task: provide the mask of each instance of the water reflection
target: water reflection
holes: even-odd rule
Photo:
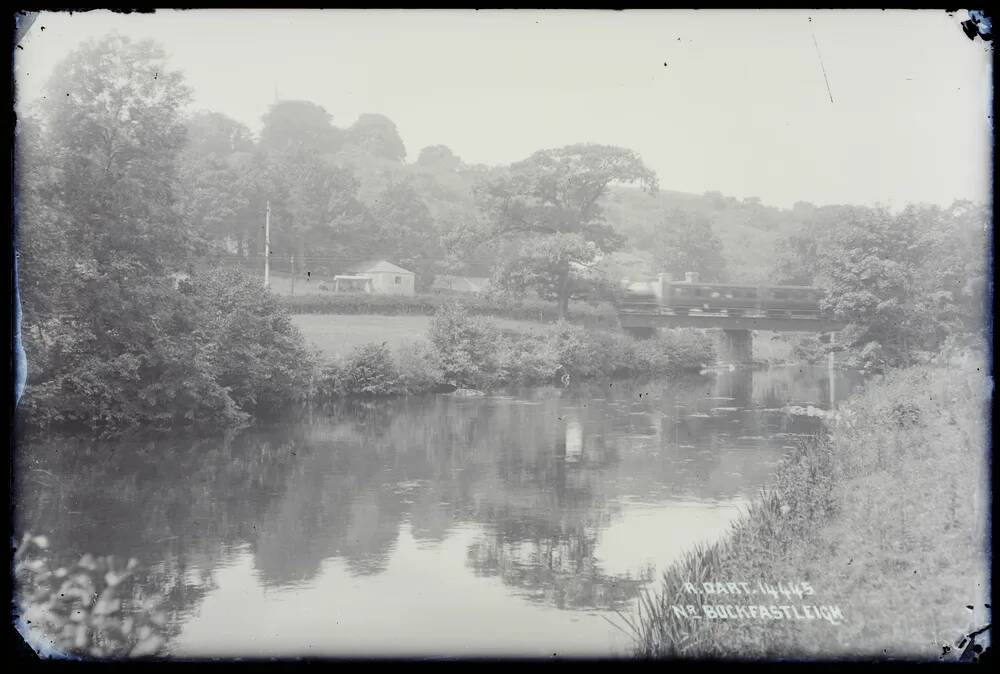
[[[816,432],[816,419],[782,414],[784,404],[826,404],[829,381],[821,370],[789,368],[763,371],[740,370],[684,380],[593,384],[511,391],[484,398],[456,398],[445,395],[342,404],[324,411],[314,410],[293,423],[213,439],[147,443],[30,442],[18,455],[18,528],[47,533],[56,554],[72,560],[89,551],[142,560],[146,572],[135,580],[166,598],[174,653],[235,654],[262,649],[304,649],[314,621],[332,620],[340,631],[307,646],[333,652],[362,648],[367,641],[430,652],[447,652],[466,643],[514,651],[535,643],[544,650],[553,642],[580,652],[605,649],[611,628],[592,614],[625,606],[661,566],[702,538],[718,535],[741,504],[765,482],[795,436]],[[424,642],[374,619],[387,582],[395,587],[393,611],[422,624],[431,621]],[[292,596],[298,608],[279,631],[233,620],[236,614],[268,615]],[[518,624],[477,639],[445,630],[483,629],[485,605]],[[419,596],[430,581],[439,597],[406,605],[405,595]],[[229,640],[205,638],[240,624]]]

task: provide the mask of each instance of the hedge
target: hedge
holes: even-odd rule
[[[280,302],[290,314],[319,314],[432,315],[440,308],[457,303],[462,305],[469,314],[521,320],[552,322],[560,319],[557,304],[538,300],[528,299],[518,302],[507,302],[474,295],[440,294],[420,294],[412,296],[401,296],[341,293],[325,295],[280,296]],[[575,323],[612,326],[617,325],[617,315],[610,303],[594,304],[576,302],[571,304],[568,319]]]

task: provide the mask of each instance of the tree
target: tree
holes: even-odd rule
[[[675,279],[683,278],[683,274],[690,271],[699,273],[702,281],[721,281],[725,279],[725,264],[722,252],[722,243],[712,230],[711,223],[705,215],[675,209],[665,217],[654,238],[653,256],[659,270],[671,273]]]
[[[187,269],[198,243],[187,226],[193,218],[179,217],[177,160],[184,143],[185,128],[180,111],[189,94],[178,73],[170,70],[158,45],[113,35],[83,44],[60,64],[49,84],[40,125],[25,119],[17,153],[19,192],[24,196],[15,213],[21,241],[25,345],[31,365],[23,409],[38,426],[67,423],[88,425],[112,433],[127,429],[168,429],[178,425],[230,426],[240,422],[265,396],[271,407],[294,399],[309,365],[295,346],[301,338],[275,311],[247,292],[240,296],[252,307],[234,307],[224,293],[206,293],[198,284],[176,281],[172,274]],[[248,316],[264,310],[268,319],[249,331],[242,325],[243,353],[272,353],[261,362],[239,363],[247,372],[223,367],[219,354],[233,343],[225,328],[227,314]],[[272,358],[274,349],[282,351],[289,358]],[[297,375],[282,378],[286,365]]]
[[[235,244],[237,253],[248,254],[255,248],[264,205],[260,198],[260,174],[250,154],[228,155],[207,154],[200,157],[184,153],[181,161],[178,186],[179,198],[177,207],[182,219],[194,235],[210,242]]]
[[[276,102],[263,117],[263,126],[260,139],[260,145],[270,153],[298,155],[304,153],[321,155],[336,152],[343,141],[343,132],[332,125],[332,116],[322,107],[309,101],[294,100]]]
[[[604,220],[601,202],[611,183],[636,183],[651,193],[657,190],[656,176],[634,151],[611,146],[581,144],[550,150],[543,150],[509,167],[508,171],[485,180],[476,190],[477,201],[484,214],[484,221],[454,235],[454,243],[472,248],[485,244],[503,248],[507,257],[494,274],[498,285],[516,290],[530,286],[556,299],[564,317],[580,271],[591,267],[603,254],[622,246],[623,240]]]
[[[361,150],[376,157],[393,161],[402,162],[406,155],[406,150],[395,124],[388,118],[379,114],[366,113],[359,116],[358,120],[345,131],[344,145]]]
[[[380,238],[377,248],[378,252],[400,265],[416,272],[418,289],[424,290],[432,284],[434,277],[433,259],[440,253],[439,237],[434,227],[434,222],[426,205],[416,191],[406,183],[398,182],[389,185],[371,206],[371,213]]]
[[[850,323],[846,335],[849,345],[859,352],[862,368],[875,371],[908,364],[912,359],[912,348],[919,346],[923,332],[922,317],[915,309],[914,299],[918,296],[917,277],[924,252],[919,246],[920,238],[916,220],[909,218],[895,218],[884,209],[855,208],[849,211],[842,226],[833,232],[820,260],[823,276],[829,280],[830,288],[823,308],[832,312],[835,317]]]
[[[115,33],[100,41],[88,41],[60,64],[49,83],[46,126],[53,151],[53,164],[59,175],[59,186],[70,244],[79,256],[92,259],[101,274],[135,275],[161,272],[177,264],[186,253],[186,232],[178,228],[173,210],[177,153],[184,144],[185,132],[180,108],[189,101],[189,90],[178,73],[167,66],[163,50],[151,41],[134,42]]]
[[[187,142],[184,152],[194,158],[202,158],[206,156],[227,157],[240,152],[253,152],[254,144],[250,131],[246,126],[227,116],[216,112],[204,111],[190,117],[186,120]]]
[[[460,158],[453,153],[451,149],[444,145],[432,145],[424,148],[420,151],[416,164],[419,166],[429,168],[436,171],[454,171],[460,168],[462,163]]]

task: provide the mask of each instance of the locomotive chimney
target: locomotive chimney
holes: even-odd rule
[[[696,272],[685,272],[685,283],[698,283],[699,278],[699,274]]]

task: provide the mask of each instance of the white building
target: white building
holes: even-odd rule
[[[385,260],[371,260],[349,267],[346,271],[353,277],[363,277],[371,280],[369,287],[366,291],[374,294],[401,295],[413,296],[415,292],[415,272],[404,269]]]

